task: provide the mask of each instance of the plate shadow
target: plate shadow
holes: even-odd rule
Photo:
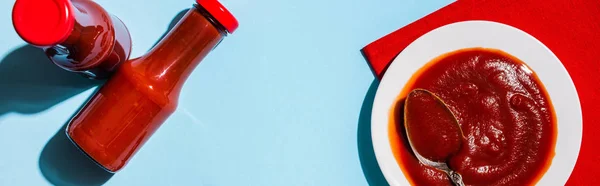
[[[372,186],[389,186],[377,162],[372,142],[371,133],[371,113],[376,92],[379,85],[379,80],[374,80],[371,84],[364,99],[361,109],[359,117],[357,135],[357,142],[359,153],[359,157],[364,175],[368,182]]]

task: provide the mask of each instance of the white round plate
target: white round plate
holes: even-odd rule
[[[433,30],[417,39],[402,51],[388,68],[377,90],[372,111],[372,139],[377,161],[386,179],[390,185],[410,185],[398,164],[392,152],[390,144],[388,129],[390,119],[390,110],[406,84],[413,74],[427,63],[440,55],[460,49],[476,47],[492,48],[504,51],[523,61],[535,71],[548,92],[556,113],[558,129],[557,140],[555,148],[556,154],[548,170],[537,184],[542,185],[564,185],[572,172],[578,156],[582,137],[582,117],[579,99],[574,85],[568,73],[558,58],[544,45],[532,36],[516,28],[504,24],[487,21],[467,21],[450,24]]]

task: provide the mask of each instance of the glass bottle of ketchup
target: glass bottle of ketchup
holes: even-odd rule
[[[238,27],[238,23],[231,13],[216,0],[197,0],[197,4],[189,10],[173,29],[147,54],[123,63],[113,75],[72,119],[66,129],[67,135],[76,145],[97,163],[110,172],[115,172],[121,169],[171,114],[175,111],[182,86],[192,71],[200,62],[224,37],[233,32]]]
[[[88,77],[98,79],[108,77],[116,68],[120,64],[128,59],[131,51],[131,38],[128,30],[121,20],[105,11],[101,6],[90,0],[16,0],[13,9],[12,16],[14,28],[20,37],[31,45],[42,48],[53,63],[66,70],[81,73]]]

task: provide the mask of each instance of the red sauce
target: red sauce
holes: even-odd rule
[[[448,159],[449,166],[462,175],[466,185],[526,185],[535,184],[547,170],[553,158],[557,131],[555,114],[547,92],[533,71],[520,60],[508,54],[498,50],[478,48],[472,48],[452,52],[435,59],[413,76],[399,97],[398,102],[392,111],[394,116],[390,124],[390,137],[393,151],[397,160],[410,182],[415,185],[452,185],[446,175],[442,172],[420,164],[413,154],[408,145],[402,118],[404,99],[409,91],[418,88],[429,90],[441,98],[456,117],[465,137],[461,149]]]
[[[120,170],[173,112],[176,108],[180,91],[184,83],[193,70],[208,53],[227,35],[227,31],[202,7],[198,5],[189,11],[164,39],[159,42],[149,53],[137,59],[126,61],[116,72],[92,97],[70,122],[67,128],[67,133],[70,139],[82,150],[104,168],[112,172]]]
[[[414,150],[428,160],[436,162],[445,162],[453,155],[458,154],[463,141],[461,130],[453,114],[445,105],[443,101],[433,94],[425,90],[419,89],[414,89],[408,96],[406,100],[404,116],[405,125],[407,132],[407,136]]]

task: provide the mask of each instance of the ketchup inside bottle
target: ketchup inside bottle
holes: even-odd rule
[[[190,9],[175,27],[147,54],[139,58],[126,61],[86,104],[70,122],[66,132],[70,139],[83,151],[105,169],[111,172],[115,172],[121,169],[170,115],[175,111],[182,86],[193,70],[200,62],[228,33],[232,33],[237,27],[237,21],[222,5],[215,0],[198,0],[196,5]]]
[[[42,49],[52,62],[65,70],[81,73],[90,78],[102,79],[107,77],[123,62],[129,58],[131,50],[131,37],[126,27],[121,20],[110,14],[98,4],[90,0],[16,0],[13,10],[13,23],[16,31],[26,42]]]

